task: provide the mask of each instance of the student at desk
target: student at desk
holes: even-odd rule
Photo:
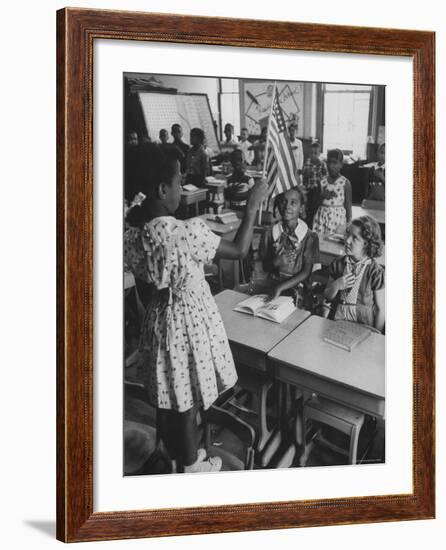
[[[204,145],[205,139],[205,135],[203,130],[199,128],[193,128],[190,133],[190,138],[191,148],[188,150],[186,164],[186,184],[192,184],[198,187],[203,187],[205,183],[205,178],[212,174],[210,166],[209,158]]]
[[[230,159],[233,170],[232,174],[227,178],[227,196],[230,202],[230,208],[237,210],[243,209],[246,207],[249,191],[254,185],[254,180],[245,173],[246,166],[243,157],[243,152],[239,149],[234,149],[230,155]]]
[[[378,264],[375,259],[381,255],[383,246],[380,228],[377,222],[371,216],[363,216],[352,221],[346,231],[345,248],[346,254],[334,260],[329,267],[329,274],[330,278],[324,293],[326,299],[332,303],[330,317],[336,320],[344,320],[356,322],[371,326],[382,332],[385,321],[385,304],[384,297],[385,275],[384,267]]]
[[[311,274],[315,263],[319,261],[319,243],[318,236],[308,228],[307,224],[298,217],[304,206],[305,195],[299,187],[295,187],[277,196],[275,202],[282,220],[275,224],[264,235],[261,247],[261,254],[263,258],[263,269],[270,274],[272,285],[271,295],[273,299],[284,293],[290,294],[294,296],[297,304],[306,307],[311,307]]]
[[[151,289],[141,332],[140,347],[149,402],[157,409],[157,436],[164,442],[171,458],[179,461],[185,472],[218,471],[221,467],[221,459],[217,457],[206,458],[204,451],[198,452],[198,430],[196,417],[198,409],[208,409],[222,392],[235,385],[237,375],[228,341],[218,309],[204,276],[204,265],[211,262],[215,256],[232,259],[243,258],[249,250],[258,208],[267,190],[266,183],[260,182],[252,189],[243,220],[233,242],[219,239],[199,217],[186,221],[177,220],[174,215],[179,205],[181,193],[180,165],[178,160],[156,147],[146,158],[140,174],[145,183],[144,191],[147,198],[139,208],[139,224],[126,231],[124,238],[124,261],[135,276],[147,282]]]

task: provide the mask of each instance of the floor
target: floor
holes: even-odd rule
[[[147,449],[153,451],[155,444],[147,444],[147,438],[155,440],[156,413],[154,409],[142,400],[134,397],[128,397],[125,401],[125,428],[141,425],[144,429],[144,435],[138,432],[137,437],[133,434],[125,439],[124,459],[126,475],[170,474],[166,458],[158,452],[153,452],[151,457],[146,457]],[[212,456],[220,456],[223,461],[223,471],[243,469],[243,463],[245,455],[243,446],[237,438],[229,431],[216,426],[211,428],[211,445],[207,452]],[[383,462],[385,454],[385,423],[379,419],[374,423],[369,418],[360,434],[358,454],[362,464]],[[347,463],[344,456],[316,442],[308,459],[306,467],[345,465]],[[347,441],[342,433],[322,429],[321,433],[327,439],[343,447],[347,447]],[[237,415],[257,429],[257,416],[249,411],[237,410]],[[274,468],[279,458],[289,442],[284,442],[273,457],[269,467]],[[269,418],[271,425],[275,424],[272,414],[273,404],[269,403],[270,414]],[[292,467],[298,467],[299,448]],[[249,404],[243,403],[243,407],[249,409]],[[254,468],[260,468],[259,464],[255,464]],[[313,428],[314,433],[317,427]],[[312,433],[306,436],[311,437]]]

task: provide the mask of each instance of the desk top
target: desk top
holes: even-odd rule
[[[239,312],[233,311],[234,307],[243,300],[247,299],[248,295],[231,290],[225,290],[214,297],[215,298],[230,342],[243,345],[256,351],[267,353],[305,320],[309,317],[310,313],[304,310],[298,310],[293,313],[280,324]]]
[[[328,234],[319,233],[319,245],[321,256],[321,263],[325,264],[329,263],[337,257],[345,254],[344,245],[338,242],[333,241],[328,239]],[[381,265],[385,266],[385,246],[383,249],[383,254],[379,257],[375,260]],[[324,257],[326,258],[324,262]]]
[[[376,209],[364,208],[360,206],[352,206],[352,219],[354,219],[361,216],[366,215],[373,217],[377,222],[381,224],[385,224],[385,211],[381,209]]]
[[[280,365],[280,363],[305,371],[340,385],[353,388],[367,394],[381,398],[385,398],[385,337],[380,334],[372,333],[369,337],[350,352],[341,349],[323,341],[323,336],[330,324],[336,322],[316,316],[312,316],[279,343],[269,354],[269,358]]]
[[[238,229],[241,223],[241,219],[239,219],[233,223],[229,224],[224,224],[211,219],[212,214],[204,214],[199,216],[213,232],[220,236],[223,236],[234,231]]]
[[[181,192],[181,196],[184,197],[188,197],[199,196],[207,193],[208,190],[205,188],[197,188],[196,190],[190,191],[187,190],[183,188]]]

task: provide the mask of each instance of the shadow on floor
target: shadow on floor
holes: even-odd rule
[[[52,538],[56,538],[56,522],[53,520],[24,520],[23,523],[28,526],[29,526],[42,533]]]

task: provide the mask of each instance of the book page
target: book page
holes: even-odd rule
[[[268,299],[268,295],[264,294],[260,295],[253,296],[243,301],[237,305],[233,310],[238,311],[246,312],[247,310],[252,312],[253,314],[257,314],[258,310],[263,308]]]

